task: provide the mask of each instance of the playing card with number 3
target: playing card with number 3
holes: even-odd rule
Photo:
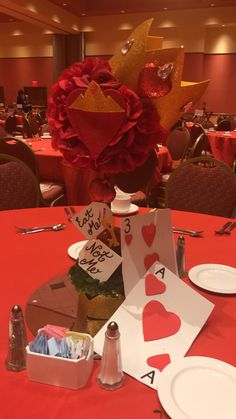
[[[154,210],[144,214],[133,216],[123,218],[121,222],[121,239],[123,263],[122,268],[124,281],[125,293],[127,295],[133,287],[144,274],[153,264],[155,262],[159,261],[169,268],[172,272],[176,273],[176,261],[175,248],[173,239],[171,217],[171,213],[169,209],[165,209],[161,210]]]

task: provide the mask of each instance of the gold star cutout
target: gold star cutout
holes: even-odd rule
[[[171,78],[172,88],[165,96],[152,98],[150,99],[157,110],[160,117],[160,122],[162,126],[168,129],[178,120],[180,116],[181,108],[189,102],[195,103],[202,95],[207,87],[209,80],[204,81],[197,83],[181,81],[184,61],[184,51],[182,47],[178,48],[162,49],[162,38],[152,36],[148,36],[153,19],[149,19],[138,26],[130,36],[122,48],[111,58],[110,63],[113,73],[120,82],[136,92],[138,92],[138,83],[140,73],[147,63],[154,63],[154,65],[162,65],[168,63],[173,63],[174,67],[170,76]]]

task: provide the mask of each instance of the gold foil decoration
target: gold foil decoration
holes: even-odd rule
[[[88,85],[86,92],[79,94],[72,104],[68,105],[70,109],[76,109],[88,112],[118,112],[120,113],[125,111],[110,95],[105,95],[99,85],[95,81],[91,81]]]
[[[117,239],[115,232],[115,221],[113,216],[111,215],[112,216],[107,216],[103,217],[101,221],[103,226],[108,230],[111,236],[111,239],[108,239],[109,247],[115,247],[119,245],[120,244],[118,240]]]
[[[162,66],[167,63],[173,63],[173,69],[171,75],[172,88],[168,94],[164,96],[150,99],[157,110],[160,117],[160,122],[162,126],[168,129],[180,118],[180,111],[186,103],[191,102],[195,103],[202,95],[207,87],[210,80],[208,80],[197,83],[187,82],[181,81],[183,71],[184,57],[184,51],[183,47],[175,48],[162,49],[162,38],[148,35],[153,19],[149,19],[138,26],[127,40],[134,40],[132,47],[125,56],[120,50],[111,58],[110,63],[113,73],[120,82],[138,93],[138,85],[139,75],[146,63],[154,63]]]

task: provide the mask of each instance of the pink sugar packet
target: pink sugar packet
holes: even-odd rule
[[[42,328],[41,328],[39,333],[41,334],[45,334],[49,336],[50,337],[54,337],[58,339],[60,339],[64,337],[66,333],[66,332],[70,329],[65,327],[53,325],[48,324]]]

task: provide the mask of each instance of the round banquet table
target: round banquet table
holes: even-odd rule
[[[233,167],[233,163],[236,158],[236,131],[230,131],[229,135],[224,133],[226,132],[218,131],[208,131],[206,133],[211,149],[212,153],[215,158],[224,162]]]
[[[63,158],[62,154],[58,151],[53,149],[51,142],[51,138],[39,139],[41,138],[29,138],[25,140],[31,144],[32,149],[37,156],[39,165],[39,171],[40,181],[48,181],[48,180],[60,183],[63,183],[63,176],[61,166],[61,162]]]
[[[90,182],[97,174],[92,171],[84,171],[72,166],[64,160],[62,155],[58,150],[54,150],[51,144],[51,138],[35,138],[27,138],[26,141],[30,144],[38,159],[40,181],[51,181],[64,184],[66,189],[67,201],[69,205],[80,204],[88,204],[90,201],[88,186]],[[161,146],[156,149],[158,162],[154,175],[153,183],[153,187],[161,181],[162,173],[166,173],[170,171],[172,166],[172,159],[166,146]],[[78,185],[83,185],[83,187],[78,187]]]
[[[76,391],[42,384],[28,380],[27,371],[17,372],[11,372],[6,369],[4,364],[7,352],[8,342],[8,326],[10,310],[14,304],[20,304],[24,310],[29,296],[40,286],[58,275],[66,273],[74,261],[67,255],[67,249],[71,244],[84,239],[81,234],[67,219],[62,207],[4,211],[0,211],[0,227],[2,243],[0,264],[1,268],[1,298],[0,303],[1,313],[0,356],[1,357],[0,368],[1,419],[11,419],[15,417],[27,419],[70,419],[75,418],[92,419],[98,417],[105,419],[151,419],[160,417],[158,413],[153,413],[157,409],[161,409],[163,413],[163,419],[168,417],[161,406],[156,391],[126,375],[125,385],[116,391],[110,392],[102,389],[95,383],[99,368],[99,361],[95,361],[92,377],[86,387]],[[209,356],[236,365],[236,333],[235,329],[236,321],[236,295],[230,295],[216,294],[202,290],[194,285],[186,278],[186,282],[209,300],[215,304],[214,310],[186,355]],[[230,235],[216,236],[214,230],[222,225],[226,220],[220,217],[216,217],[199,214],[172,211],[172,219],[174,227],[186,227],[191,229],[204,230],[203,237],[197,238],[186,236],[186,266],[188,270],[193,266],[204,263],[220,263],[236,267],[236,228]],[[66,229],[55,232],[47,232],[28,235],[20,235],[13,226],[29,226],[55,224],[66,222]],[[28,329],[28,339],[32,340],[32,336]],[[182,303],[188,306],[188,300]],[[140,208],[139,212],[146,211]]]

